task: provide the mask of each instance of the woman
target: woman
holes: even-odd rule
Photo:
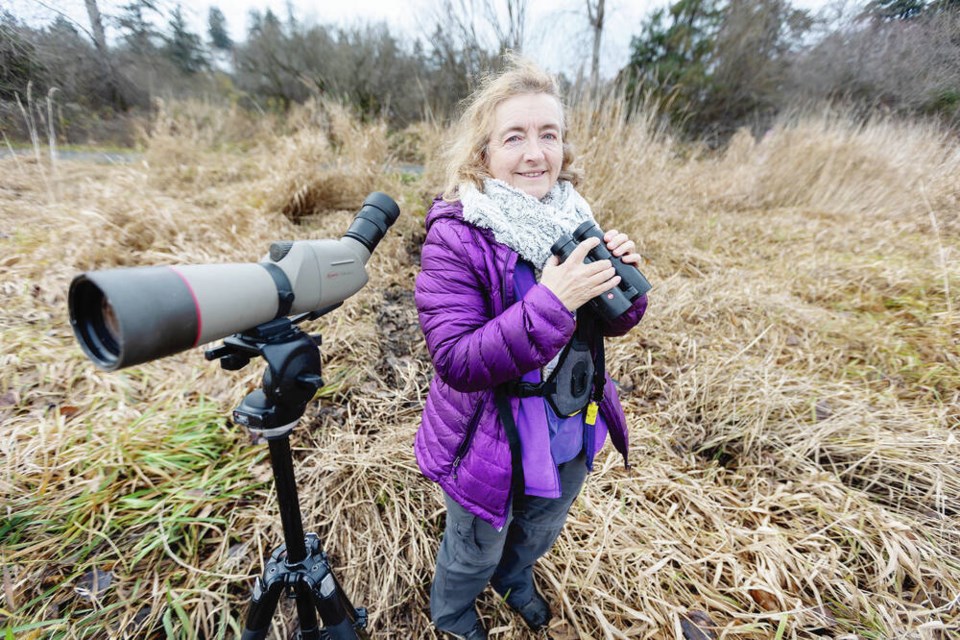
[[[415,292],[419,319],[436,370],[414,446],[421,472],[444,488],[447,517],[431,592],[431,617],[438,630],[474,640],[488,637],[474,609],[475,599],[489,583],[533,630],[546,626],[551,616],[549,605],[533,584],[533,564],[552,546],[608,432],[626,461],[628,439],[625,418],[611,380],[602,372],[602,335],[623,335],[639,321],[647,305],[643,295],[616,321],[597,321],[582,309],[589,300],[615,287],[620,280],[608,259],[584,263],[585,255],[601,241],[587,239],[561,264],[550,249],[560,235],[593,218],[588,204],[577,194],[572,150],[565,142],[564,113],[555,79],[528,62],[515,59],[506,71],[486,81],[469,101],[449,153],[447,186],[442,199],[435,200],[426,218],[427,233]],[[572,400],[585,410],[569,415],[543,385],[569,369],[581,353],[580,370],[592,369],[585,392],[593,407],[583,403],[582,388]],[[635,266],[641,258],[626,235],[611,229],[603,238],[610,253]],[[585,340],[590,349],[571,349]]]

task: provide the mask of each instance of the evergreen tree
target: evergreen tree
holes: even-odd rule
[[[25,36],[26,28],[11,14],[5,11],[0,16],[0,100],[13,100],[16,95],[25,96],[28,84],[32,82],[36,85],[46,74],[46,70],[40,61],[33,43]]]
[[[208,34],[211,47],[216,50],[223,51],[231,51],[235,45],[229,35],[224,14],[218,7],[213,6],[209,9],[208,18]]]
[[[168,23],[169,33],[165,38],[164,53],[179,70],[186,74],[194,74],[208,68],[208,62],[201,39],[198,35],[189,31],[182,13],[182,7],[177,5]]]
[[[117,20],[117,24],[120,31],[122,41],[127,49],[135,54],[152,55],[157,51],[161,36],[151,22],[152,18],[160,15],[157,5],[155,0],[134,0],[121,8],[121,12]]]
[[[662,102],[670,102],[683,107],[697,102],[707,88],[712,54],[723,17],[717,0],[678,0],[665,10],[661,8],[653,12],[648,20],[643,24],[641,34],[632,38],[630,59],[625,71],[627,93],[636,99],[642,95],[648,95]]]
[[[789,67],[791,52],[800,46],[813,23],[807,11],[793,9],[788,0],[678,0],[667,8],[655,11],[644,24],[641,35],[632,39],[630,63],[621,73],[631,98],[649,97],[657,101],[662,111],[689,133],[722,139],[744,124],[756,124],[775,113],[777,97]]]
[[[874,17],[880,20],[907,20],[918,16],[923,12],[926,7],[926,0],[874,0],[867,5],[867,12]]]

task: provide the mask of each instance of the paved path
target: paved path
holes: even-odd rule
[[[128,164],[139,160],[142,156],[141,152],[131,151],[102,151],[70,150],[57,150],[57,159],[86,161],[101,164]],[[33,149],[18,148],[13,151],[19,157],[31,158],[35,156]],[[11,153],[9,148],[0,148],[0,158],[10,157]],[[41,158],[49,159],[49,149],[44,146],[41,150]]]

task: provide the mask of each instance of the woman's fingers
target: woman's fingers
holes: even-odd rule
[[[564,264],[581,264],[592,249],[600,244],[600,240],[594,237],[590,237],[577,245],[577,246],[571,253],[569,257],[565,259]]]
[[[618,257],[623,257],[623,256],[633,252],[635,249],[635,243],[632,241],[627,239],[627,240],[618,246],[614,250],[610,250],[612,254]]]
[[[595,280],[591,281],[591,287],[589,291],[589,295],[587,299],[589,299],[601,294],[617,286],[621,280],[620,276],[615,275],[615,271],[609,278],[606,273],[601,274],[602,277]]]
[[[607,248],[615,257],[621,257],[635,250],[635,244],[626,234],[613,229],[604,234],[604,239]]]

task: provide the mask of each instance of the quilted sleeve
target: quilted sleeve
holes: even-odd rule
[[[417,278],[415,296],[421,326],[437,375],[451,387],[464,393],[491,388],[544,365],[569,341],[574,329],[574,320],[554,294],[542,285],[533,286],[524,297],[494,317],[491,288],[483,276],[493,268],[484,262],[490,258],[479,246],[481,241],[468,226],[458,221],[441,220],[430,226],[422,251],[421,271]]]
[[[626,334],[631,329],[640,322],[647,308],[648,302],[647,296],[643,295],[636,300],[630,308],[614,321],[602,323],[602,331],[604,336],[611,337],[621,336]]]

